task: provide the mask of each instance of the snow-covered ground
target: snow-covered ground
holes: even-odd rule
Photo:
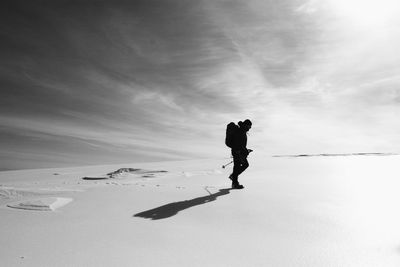
[[[249,158],[250,168],[239,178],[246,188],[242,190],[231,190],[228,177],[232,167],[220,168],[228,159],[199,160],[175,162],[146,163],[54,169],[11,171],[0,173],[0,266],[261,266],[400,266],[400,213],[398,208],[400,201],[400,155],[354,155],[283,157],[262,156],[255,154]]]

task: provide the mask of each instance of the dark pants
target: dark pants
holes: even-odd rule
[[[232,177],[232,181],[237,183],[238,181],[238,176],[245,170],[249,167],[249,164],[247,160],[247,153],[245,153],[241,151],[233,151],[232,149],[232,153],[234,165],[233,170]]]

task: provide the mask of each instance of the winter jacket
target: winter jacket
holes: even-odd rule
[[[246,155],[248,154],[247,145],[247,132],[241,128],[239,128],[234,137],[234,141],[232,147],[232,152],[236,151],[239,152],[239,151],[245,154]]]

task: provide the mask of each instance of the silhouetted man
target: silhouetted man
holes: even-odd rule
[[[248,155],[252,150],[247,148],[247,132],[251,129],[252,123],[248,118],[244,122],[240,121],[238,124],[239,128],[236,132],[234,138],[231,151],[233,158],[234,165],[232,174],[228,177],[232,180],[232,188],[237,189],[241,189],[245,187],[238,182],[238,177],[242,172],[248,168],[249,164],[247,160]]]

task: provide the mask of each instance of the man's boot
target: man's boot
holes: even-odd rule
[[[244,187],[244,186],[239,184],[238,179],[237,177],[233,177],[232,175],[232,188],[235,189],[243,189]],[[230,177],[231,179],[231,176]]]

